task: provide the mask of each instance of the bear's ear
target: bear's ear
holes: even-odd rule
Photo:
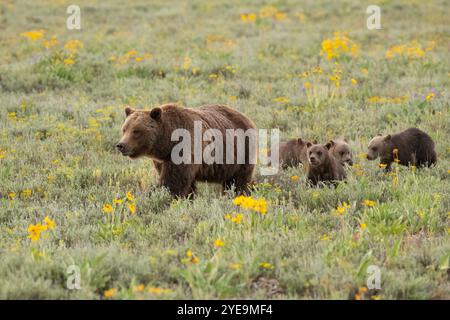
[[[311,142],[314,144],[318,144],[318,141],[316,139]]]
[[[334,144],[333,140],[330,140],[329,142],[325,144],[325,148],[329,150],[330,148],[331,150],[331,148]]]
[[[299,145],[303,145],[304,143],[302,139],[300,137],[299,139],[298,137],[297,142]]]
[[[391,139],[391,135],[389,134],[385,136],[384,139],[385,141],[389,141]]]
[[[130,107],[127,106],[125,109],[125,113],[127,117],[135,111],[135,110]]]
[[[312,143],[308,141],[306,144],[306,145],[308,148],[312,146]]]
[[[161,114],[162,112],[161,108],[157,107],[155,108],[153,108],[150,112],[150,117],[155,120],[159,120],[161,118]]]

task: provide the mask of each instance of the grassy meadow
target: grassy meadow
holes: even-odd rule
[[[380,1],[382,30],[368,30],[366,8],[372,1],[243,1],[239,0],[203,1],[74,1],[81,7],[81,30],[66,29],[66,9],[73,1],[44,1],[4,0],[0,5],[0,299],[450,299],[450,111],[450,10],[447,1]],[[335,188],[309,188],[303,168],[292,168],[272,177],[256,174],[257,185],[248,202],[264,204],[265,209],[248,210],[236,204],[233,194],[222,195],[218,186],[201,184],[197,198],[172,200],[167,192],[156,187],[157,175],[149,159],[130,160],[113,149],[120,138],[125,106],[148,108],[169,102],[194,107],[204,104],[226,104],[248,115],[259,128],[279,128],[283,139],[298,137],[325,142],[334,137],[347,137],[353,149],[355,165],[348,169],[348,181]],[[414,125],[429,133],[436,143],[438,166],[423,170],[397,166],[388,174],[364,157],[368,141],[378,133],[394,133]],[[381,272],[381,290],[366,288],[369,265],[377,265]],[[67,288],[73,274],[69,266],[79,271],[80,289]]]

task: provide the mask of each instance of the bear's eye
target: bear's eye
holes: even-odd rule
[[[133,130],[133,134],[136,135],[136,136],[141,134],[142,133],[138,130]]]
[[[344,156],[345,152],[340,152],[340,155],[343,156]]]
[[[377,151],[377,147],[372,147],[372,151]]]
[[[321,156],[322,154],[321,150],[320,152],[319,150],[318,155]]]

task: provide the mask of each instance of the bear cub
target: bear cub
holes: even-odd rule
[[[367,159],[370,160],[374,160],[380,156],[380,164],[386,166],[386,171],[389,171],[393,161],[406,166],[411,165],[419,167],[427,166],[429,167],[433,165],[437,162],[437,158],[435,150],[435,144],[429,135],[417,128],[410,128],[398,133],[385,135],[379,134],[370,141],[368,146]]]
[[[309,163],[308,170],[308,174],[307,172],[309,182],[313,185],[318,185],[319,182],[336,184],[337,181],[346,179],[346,174],[344,168],[339,160],[338,160],[331,154],[330,149],[332,145],[329,142],[325,145],[317,144],[313,144],[309,142],[307,144],[307,152]]]
[[[329,141],[331,145],[330,151],[333,156],[338,160],[340,161],[343,166],[348,165],[353,166],[352,152],[348,142],[346,139],[334,139]]]
[[[279,144],[272,147],[268,154],[269,158],[273,152],[274,148],[279,147],[279,163],[281,168],[286,169],[289,167],[297,167],[300,163],[305,167],[308,165],[307,148],[306,144],[308,143],[300,138],[296,139],[292,139],[284,142],[280,142]]]

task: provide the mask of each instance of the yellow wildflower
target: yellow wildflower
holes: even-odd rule
[[[47,230],[47,226],[45,225],[38,224],[34,225],[30,224],[28,228],[28,232],[29,234],[28,238],[30,238],[32,242],[35,242],[39,240],[41,232]]]
[[[77,52],[80,49],[84,47],[83,43],[81,41],[77,40],[69,40],[64,46],[65,50],[66,49],[73,54]]]
[[[136,208],[135,204],[131,203],[130,203],[127,205],[129,210],[132,215],[134,215],[136,212]]]
[[[136,286],[133,288],[134,293],[135,292],[143,292],[145,288],[145,285],[144,284],[140,284]]]
[[[66,65],[72,65],[76,62],[72,59],[64,59],[63,63]]]
[[[223,247],[225,243],[223,240],[219,239],[218,239],[214,241],[214,246],[218,248],[219,247]]]
[[[258,265],[262,268],[267,269],[273,269],[274,267],[273,265],[267,262],[263,262]]]
[[[44,218],[44,222],[45,224],[48,228],[48,229],[52,230],[53,228],[54,230],[55,224],[56,223],[47,216]]]
[[[114,297],[116,295],[117,291],[117,289],[115,288],[110,288],[112,289],[105,290],[103,296],[104,294],[104,297],[108,299]]]
[[[126,196],[127,200],[132,202],[132,200],[133,202],[135,198],[134,197],[129,190],[126,194]]]
[[[103,212],[105,213],[109,213],[113,212],[114,208],[113,209],[112,205],[108,204],[105,204],[103,207]]]
[[[376,203],[374,201],[365,199],[365,200],[362,201],[362,204],[365,206],[370,207],[374,207]]]
[[[238,263],[235,263],[231,264],[227,267],[229,267],[229,269],[235,270],[239,270],[241,267],[242,266]]]
[[[26,32],[25,32],[20,35],[27,38],[30,40],[35,41],[43,37],[43,36],[45,32],[44,30],[34,30]]]

